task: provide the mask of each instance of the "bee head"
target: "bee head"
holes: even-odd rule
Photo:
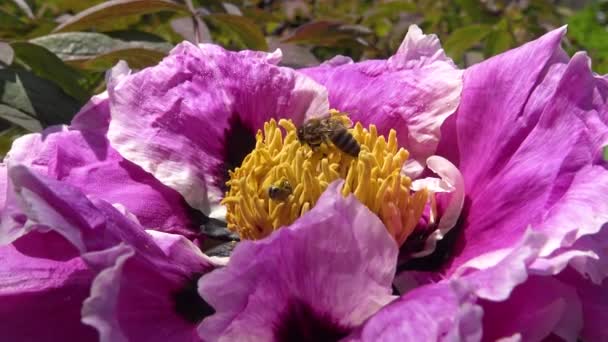
[[[302,126],[297,129],[297,136],[299,141],[303,144],[305,141],[305,131],[304,126]]]
[[[273,198],[280,194],[281,189],[278,187],[274,185],[273,185],[268,188],[268,194],[270,198]]]
[[[279,182],[279,187],[283,190],[291,192],[293,189],[290,183],[287,179],[282,179],[280,183]]]

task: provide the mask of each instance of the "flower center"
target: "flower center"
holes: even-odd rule
[[[358,122],[353,129],[347,115],[331,110],[331,121],[342,122],[345,130],[338,134],[327,131],[323,139],[299,141],[298,128],[289,120],[281,119],[278,123],[274,120],[264,123],[264,129],[257,132],[255,149],[244,159],[241,166],[230,172],[229,189],[222,202],[227,208],[227,218],[228,228],[247,240],[264,238],[280,227],[290,224],[312,208],[329,183],[340,178],[345,180],[341,193],[345,196],[352,193],[383,221],[389,232],[400,246],[414,229],[423,212],[428,196],[427,190],[414,193],[410,190],[411,180],[400,172],[409,155],[405,149],[397,147],[396,131],[391,130],[387,139],[378,135],[376,127],[371,124],[367,130]],[[357,142],[360,148],[357,155],[356,146],[350,136]],[[300,140],[304,136],[300,129]]]

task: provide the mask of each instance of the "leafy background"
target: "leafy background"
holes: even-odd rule
[[[139,69],[158,63],[174,45],[184,40],[195,42],[212,42],[233,50],[246,49],[269,50],[281,47],[284,55],[283,64],[294,67],[311,66],[339,54],[347,55],[356,60],[388,57],[397,49],[410,24],[418,24],[425,32],[437,34],[448,53],[462,68],[533,39],[552,29],[568,23],[569,27],[565,46],[568,52],[587,50],[593,60],[594,68],[600,74],[608,73],[608,1],[564,1],[532,0],[512,1],[472,0],[368,1],[360,0],[326,1],[228,1],[115,0],[107,1],[84,0],[4,0],[0,5],[0,155],[5,154],[14,139],[27,132],[38,131],[50,125],[68,122],[89,97],[104,90],[104,72],[120,60],[126,60],[132,69]]]

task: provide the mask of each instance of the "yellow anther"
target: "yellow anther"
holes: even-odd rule
[[[427,191],[410,192],[411,180],[400,171],[408,156],[407,150],[398,147],[396,132],[392,129],[387,138],[378,135],[376,127],[372,124],[366,130],[359,122],[349,131],[361,147],[359,155],[355,158],[345,153],[328,141],[313,151],[307,144],[301,144],[297,137],[297,127],[289,120],[281,119],[278,123],[274,120],[268,121],[256,135],[256,147],[244,160],[241,166],[229,173],[231,179],[226,183],[230,188],[222,202],[227,208],[228,228],[237,232],[243,239],[257,239],[265,237],[280,227],[291,224],[299,217],[311,209],[328,185],[336,179],[345,179],[342,195],[353,194],[383,221],[387,229],[399,244],[403,243],[413,230],[420,218],[430,195]],[[331,115],[340,120],[349,128],[352,124],[348,116],[332,110]],[[274,192],[272,196],[268,193],[271,186]],[[286,181],[289,186],[279,189]],[[288,191],[279,193],[275,191]]]

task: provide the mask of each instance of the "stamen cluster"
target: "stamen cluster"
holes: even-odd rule
[[[359,123],[349,130],[361,147],[358,157],[350,156],[328,141],[315,150],[297,139],[297,128],[290,119],[277,122],[271,119],[256,135],[256,147],[244,160],[241,166],[230,172],[229,189],[222,203],[227,207],[228,228],[237,232],[244,239],[262,239],[280,227],[288,225],[312,208],[329,183],[337,179],[345,179],[342,195],[353,194],[373,212],[377,214],[398,243],[402,244],[415,227],[422,214],[429,194],[424,190],[414,193],[410,190],[411,180],[400,172],[409,155],[405,149],[398,148],[395,130],[391,130],[387,139],[378,135],[376,127],[371,124],[367,130]],[[290,184],[289,194],[278,198],[269,195],[269,188]],[[335,112],[331,115],[341,115],[341,120],[351,123],[346,116]]]

